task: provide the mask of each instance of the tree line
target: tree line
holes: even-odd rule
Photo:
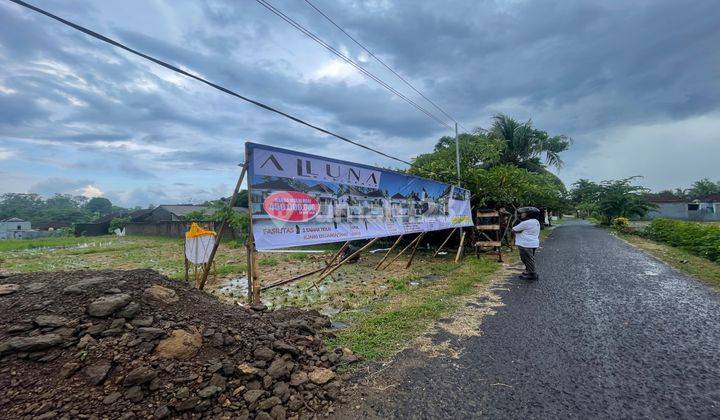
[[[460,152],[460,185],[470,190],[473,207],[504,207],[511,209],[529,205],[545,208],[551,211],[562,212],[568,208],[567,191],[563,182],[548,169],[561,168],[564,163],[560,155],[572,145],[572,139],[565,135],[550,135],[546,131],[536,128],[531,121],[522,122],[503,114],[496,114],[489,129],[477,129],[472,133],[465,133],[458,136]],[[432,152],[415,157],[410,173],[453,184],[458,182],[455,161],[455,141],[453,137],[446,136],[439,139]]]
[[[619,218],[643,217],[657,206],[647,200],[651,190],[635,183],[641,176],[636,176],[625,179],[603,181],[598,183],[585,179],[580,179],[573,184],[569,194],[569,198],[578,215],[598,217],[602,223],[608,224]],[[658,194],[668,194],[679,198],[688,200],[701,199],[710,195],[720,195],[720,182],[714,182],[706,177],[693,183],[691,187],[685,189],[679,188],[672,190],[662,190]]]
[[[0,220],[14,217],[29,221],[33,224],[56,222],[61,222],[69,224],[88,222],[105,215],[124,209],[113,205],[109,199],[102,197],[96,197],[90,198],[83,196],[64,194],[57,194],[47,199],[36,193],[5,193],[0,195]]]

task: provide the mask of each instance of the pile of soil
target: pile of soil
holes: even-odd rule
[[[152,270],[109,270],[20,274],[0,279],[0,404],[3,418],[135,418],[202,417],[276,419],[311,416],[327,412],[344,391],[335,365],[354,362],[358,359],[347,349],[327,350],[320,335],[330,322],[317,312],[291,308],[269,311],[225,304],[208,294],[170,280]]]

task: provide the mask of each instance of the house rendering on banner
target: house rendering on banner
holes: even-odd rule
[[[262,219],[271,217],[263,210],[263,204],[270,195],[280,192],[293,191],[302,192],[314,198],[321,205],[316,217],[318,221],[336,222],[350,220],[375,220],[392,219],[404,221],[412,221],[427,215],[441,216],[448,214],[449,188],[437,197],[432,197],[424,188],[418,193],[413,191],[406,195],[398,192],[390,196],[388,192],[378,189],[346,185],[338,185],[319,183],[313,185],[297,180],[289,180],[282,178],[266,177],[262,182],[252,185],[252,210],[254,217]]]

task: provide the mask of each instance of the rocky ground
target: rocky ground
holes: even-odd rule
[[[330,321],[316,312],[289,308],[273,311],[228,305],[207,294],[170,280],[151,270],[108,270],[20,274],[0,279],[0,406],[3,418],[202,418],[206,417],[275,419],[312,417],[332,411],[333,402],[343,398],[343,383],[336,371],[336,365],[356,362],[357,358],[347,349],[327,350],[320,334]]]

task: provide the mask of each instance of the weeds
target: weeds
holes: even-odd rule
[[[436,269],[448,273],[447,277],[426,287],[408,288],[409,279],[390,278],[388,281],[395,293],[387,299],[371,303],[360,310],[347,311],[337,315],[336,320],[351,324],[349,328],[338,333],[335,339],[331,340],[330,345],[347,347],[368,360],[383,359],[396,353],[410,340],[425,331],[429,325],[451,312],[458,306],[461,297],[472,292],[477,285],[488,282],[492,273],[498,269],[499,265],[487,259],[467,258],[460,267],[449,263],[438,263]]]
[[[712,224],[665,219],[655,219],[651,223],[644,231],[640,232],[641,236],[681,248],[694,254],[708,259],[715,262],[720,261],[720,226]]]

